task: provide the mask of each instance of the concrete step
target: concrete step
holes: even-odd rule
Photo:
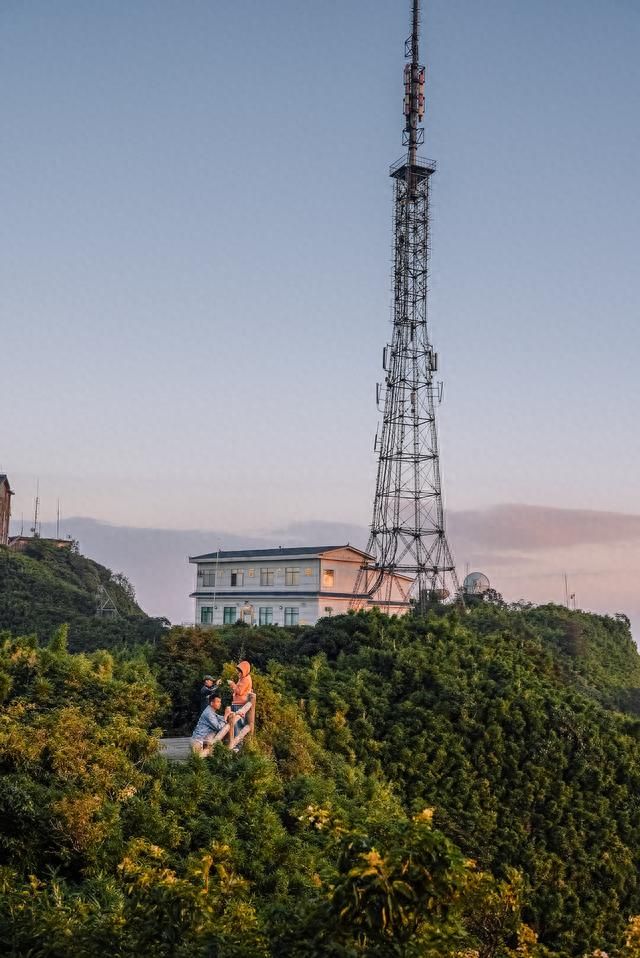
[[[191,753],[191,737],[181,737],[179,738],[165,738],[160,740],[159,745],[159,753],[169,760],[181,762],[187,761]]]

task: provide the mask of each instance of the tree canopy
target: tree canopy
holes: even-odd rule
[[[625,958],[640,956],[640,888],[636,867],[640,838],[640,722],[634,712],[639,660],[624,621],[548,607],[512,608],[484,604],[467,611],[435,610],[426,618],[389,618],[376,612],[325,619],[312,628],[177,628],[163,631],[156,644],[73,652],[73,622],[43,635],[0,634],[0,952],[7,955],[85,958],[107,948],[113,956],[236,956],[239,950],[259,956],[523,958],[581,958],[602,951]],[[172,765],[157,752],[161,731],[189,734],[197,716],[197,687],[204,673],[230,675],[239,657],[252,661],[258,704],[257,735],[236,755],[219,745],[209,757]]]

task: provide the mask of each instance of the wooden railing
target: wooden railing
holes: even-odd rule
[[[253,692],[248,695],[248,702],[236,712],[229,711],[226,717],[226,724],[217,734],[210,743],[204,746],[201,753],[202,757],[210,755],[214,745],[226,739],[226,744],[229,749],[234,749],[248,736],[254,734],[256,705],[256,696]],[[238,719],[247,718],[247,724],[236,734],[235,729]]]

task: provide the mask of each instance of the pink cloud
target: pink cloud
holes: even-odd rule
[[[640,542],[640,515],[588,510],[526,505],[504,504],[480,510],[469,510],[449,513],[449,529],[452,539],[461,543],[468,550],[523,552],[589,545]]]

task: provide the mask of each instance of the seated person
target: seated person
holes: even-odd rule
[[[204,748],[208,751],[216,735],[225,727],[227,710],[223,716],[219,713],[222,703],[219,695],[213,695],[208,706],[204,709],[192,734],[191,741],[191,748],[194,753],[202,755]]]

